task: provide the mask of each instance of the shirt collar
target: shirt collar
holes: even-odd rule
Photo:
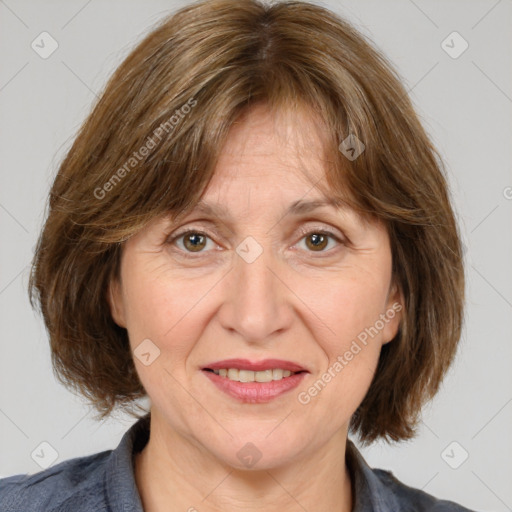
[[[352,481],[353,500],[354,500],[352,512],[396,512],[402,509],[394,495],[382,482],[371,467],[367,463],[359,451],[351,440],[347,440],[346,455],[347,465],[349,469]]]
[[[106,469],[106,492],[111,512],[144,512],[140,496],[136,484],[134,470],[134,459],[135,453],[142,450],[149,439],[150,412],[131,426],[129,430],[124,434],[117,448],[113,450],[109,458]]]
[[[109,458],[106,469],[106,490],[109,503],[112,512],[143,512],[142,502],[136,484],[134,472],[134,455],[143,449],[149,439],[150,413],[149,413],[137,421],[123,436],[117,448],[113,450]],[[353,505],[352,512],[388,512],[400,510],[400,506],[393,494],[386,488],[351,440],[347,440],[346,458],[352,481]]]

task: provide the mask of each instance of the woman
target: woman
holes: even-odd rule
[[[61,381],[86,396],[104,419],[119,405],[139,418],[115,450],[65,461],[35,475],[16,475],[0,481],[0,510],[146,511],[323,510],[356,511],[469,510],[400,483],[390,472],[370,468],[348,437],[349,431],[366,444],[380,438],[396,441],[412,438],[422,405],[435,394],[455,354],[463,317],[464,279],[461,244],[442,165],[392,67],[353,27],[326,9],[303,2],[263,4],[255,0],[214,0],[194,4],[175,13],[144,39],[115,72],[63,162],[51,190],[48,216],[35,253],[30,285],[32,303],[39,302],[49,333],[54,366]],[[149,396],[151,411],[140,418],[135,411],[137,398]]]

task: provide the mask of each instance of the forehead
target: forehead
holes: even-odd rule
[[[259,104],[242,113],[231,127],[220,151],[213,175],[196,208],[204,212],[227,217],[227,209],[224,205],[228,204],[232,207],[235,203],[243,201],[252,202],[259,200],[271,206],[275,203],[298,203],[291,207],[294,212],[305,205],[299,202],[303,197],[308,200],[334,202],[334,198],[328,198],[320,191],[326,187],[326,165],[324,161],[324,144],[317,128],[317,123],[305,109],[283,109],[272,112],[265,104]],[[205,202],[218,204],[216,208],[209,208]]]
[[[220,153],[216,168],[215,175],[237,175],[242,167],[246,172],[254,170],[252,177],[258,177],[266,173],[293,174],[300,178],[300,171],[308,171],[305,175],[320,179],[325,173],[324,159],[325,149],[324,135],[326,127],[307,107],[271,109],[265,104],[258,104],[247,110],[232,124]],[[247,178],[252,175],[246,173]]]
[[[237,217],[237,212],[242,211],[249,215],[277,209],[284,215],[305,215],[316,211],[335,209],[365,224],[367,220],[363,218],[341,197],[336,197],[330,192],[326,177],[327,161],[326,156],[326,125],[307,108],[271,110],[264,104],[258,104],[245,111],[231,126],[219,155],[212,178],[198,202],[188,208],[175,218],[180,219],[192,212],[206,215],[230,221]]]

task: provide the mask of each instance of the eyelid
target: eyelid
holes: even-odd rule
[[[200,234],[207,236],[212,239],[213,239],[215,235],[207,229],[201,227],[197,227],[193,225],[188,225],[182,228],[178,228],[167,235],[165,237],[164,243],[170,243],[183,236],[189,233],[193,233]]]
[[[214,230],[223,234],[233,234],[233,231],[224,223],[218,221],[214,219],[206,218],[200,218],[198,219],[188,220],[180,226],[176,228],[167,235],[169,237],[175,236],[179,233],[184,234],[190,231],[204,232],[207,233],[207,231],[202,227],[197,226],[197,224],[202,224],[211,225]]]
[[[224,224],[219,225],[218,223],[209,219],[200,219],[187,222],[182,230],[179,226],[165,237],[166,241],[173,238],[184,235],[190,231],[212,235],[208,233],[208,229],[196,226],[195,223],[205,223],[210,224],[220,231],[225,231],[233,234],[232,230],[227,228]],[[342,241],[351,242],[346,235],[338,229],[324,224],[325,225],[307,226],[301,226],[298,232],[305,236],[315,230],[319,231],[325,231]],[[317,220],[310,220],[306,219],[302,220],[301,224],[315,222],[320,222]]]
[[[299,233],[303,236],[313,233],[326,233],[331,235],[339,241],[344,243],[348,243],[347,237],[335,228],[316,225],[318,226],[314,226],[304,227],[299,228]]]

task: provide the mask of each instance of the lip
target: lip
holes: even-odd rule
[[[253,361],[246,359],[234,358],[213,362],[206,365],[202,368],[203,370],[208,369],[214,370],[234,368],[243,370],[262,371],[270,369],[279,369],[288,370],[292,372],[308,372],[307,369],[296,363],[289,361],[278,359],[267,359],[260,361]]]
[[[252,382],[244,383],[230,380],[226,377],[222,377],[210,371],[203,370],[202,373],[219,389],[225,393],[241,402],[254,404],[268,402],[289,391],[297,387],[307,374],[307,372],[293,374],[280,380],[262,383],[256,382]],[[226,368],[224,365],[220,368]],[[283,368],[278,365],[277,367]]]

